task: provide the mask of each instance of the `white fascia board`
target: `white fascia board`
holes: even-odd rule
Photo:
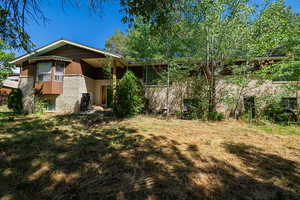
[[[99,53],[109,56],[111,56],[117,58],[122,58],[122,56],[118,55],[103,51],[100,50],[95,48],[89,47],[88,46],[73,42],[66,40],[59,40],[57,41],[52,43],[34,51],[30,53],[29,53],[17,58],[16,59],[9,62],[10,64],[14,64],[19,61],[25,59],[26,59],[31,56],[38,53],[56,46],[57,45],[56,49],[57,48],[59,48],[61,43],[63,44],[62,47],[65,44],[69,44],[77,47],[85,49]]]

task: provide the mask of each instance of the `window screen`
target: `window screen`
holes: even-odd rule
[[[50,62],[46,62],[48,63],[38,63],[37,66],[37,80],[41,82],[50,81],[51,79],[51,71],[52,63]]]

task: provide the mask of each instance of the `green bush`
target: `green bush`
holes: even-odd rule
[[[45,110],[47,106],[47,101],[44,99],[40,97],[36,97],[35,99],[34,110],[35,113],[44,113]]]
[[[202,101],[198,99],[194,98],[192,99],[184,99],[184,107],[186,111],[183,113],[183,117],[186,119],[203,119],[205,111],[205,107]]]
[[[21,90],[19,88],[17,89],[13,89],[13,91],[9,94],[8,99],[8,108],[13,110],[14,112],[18,112],[18,113],[22,112],[23,109],[22,100],[23,95]]]
[[[142,111],[144,107],[144,97],[143,88],[141,83],[138,79],[131,71],[127,71],[123,77],[118,81],[115,92],[113,105],[113,109],[115,116],[120,118],[132,116]]]
[[[224,119],[225,118],[223,114],[222,113],[214,112],[208,112],[207,115],[207,119],[209,120],[216,121],[220,121]]]
[[[284,123],[293,122],[297,121],[297,116],[292,112],[294,111],[283,109],[279,103],[273,103],[266,106],[266,107],[263,112],[263,117],[264,115],[266,119],[276,123]]]

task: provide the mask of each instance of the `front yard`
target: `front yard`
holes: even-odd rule
[[[300,199],[300,130],[296,127],[289,127],[283,128],[269,125],[257,126],[235,121],[207,122],[170,119],[168,120],[157,117],[144,116],[118,121],[96,115],[39,116],[35,115],[11,117],[12,113],[2,112],[0,116],[0,199],[52,199],[56,200],[99,199],[164,199],[218,199],[227,200]]]

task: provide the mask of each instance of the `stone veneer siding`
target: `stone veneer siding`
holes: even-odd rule
[[[176,85],[171,85],[169,89],[169,100],[167,101],[167,86],[145,86],[145,95],[149,102],[149,107],[151,111],[155,112],[159,112],[167,109],[167,104],[169,101],[169,106],[170,112],[178,111],[182,108],[183,104],[183,99],[188,98],[187,92],[183,90],[184,87]],[[256,84],[257,80],[254,80],[249,83],[248,88],[243,94],[242,96],[251,96],[260,97],[269,94],[273,94],[277,93],[282,92],[283,88],[281,88],[279,83],[273,83],[272,81],[268,81],[263,84],[259,85]],[[228,84],[221,80],[218,84],[216,88],[216,92],[217,96],[224,95],[224,90],[229,91],[229,95],[233,96],[238,95],[239,89],[236,85],[232,85]],[[217,111],[222,113],[229,117],[229,106],[223,103],[217,103]],[[241,113],[243,109],[243,97],[239,101],[240,107],[239,107]]]

